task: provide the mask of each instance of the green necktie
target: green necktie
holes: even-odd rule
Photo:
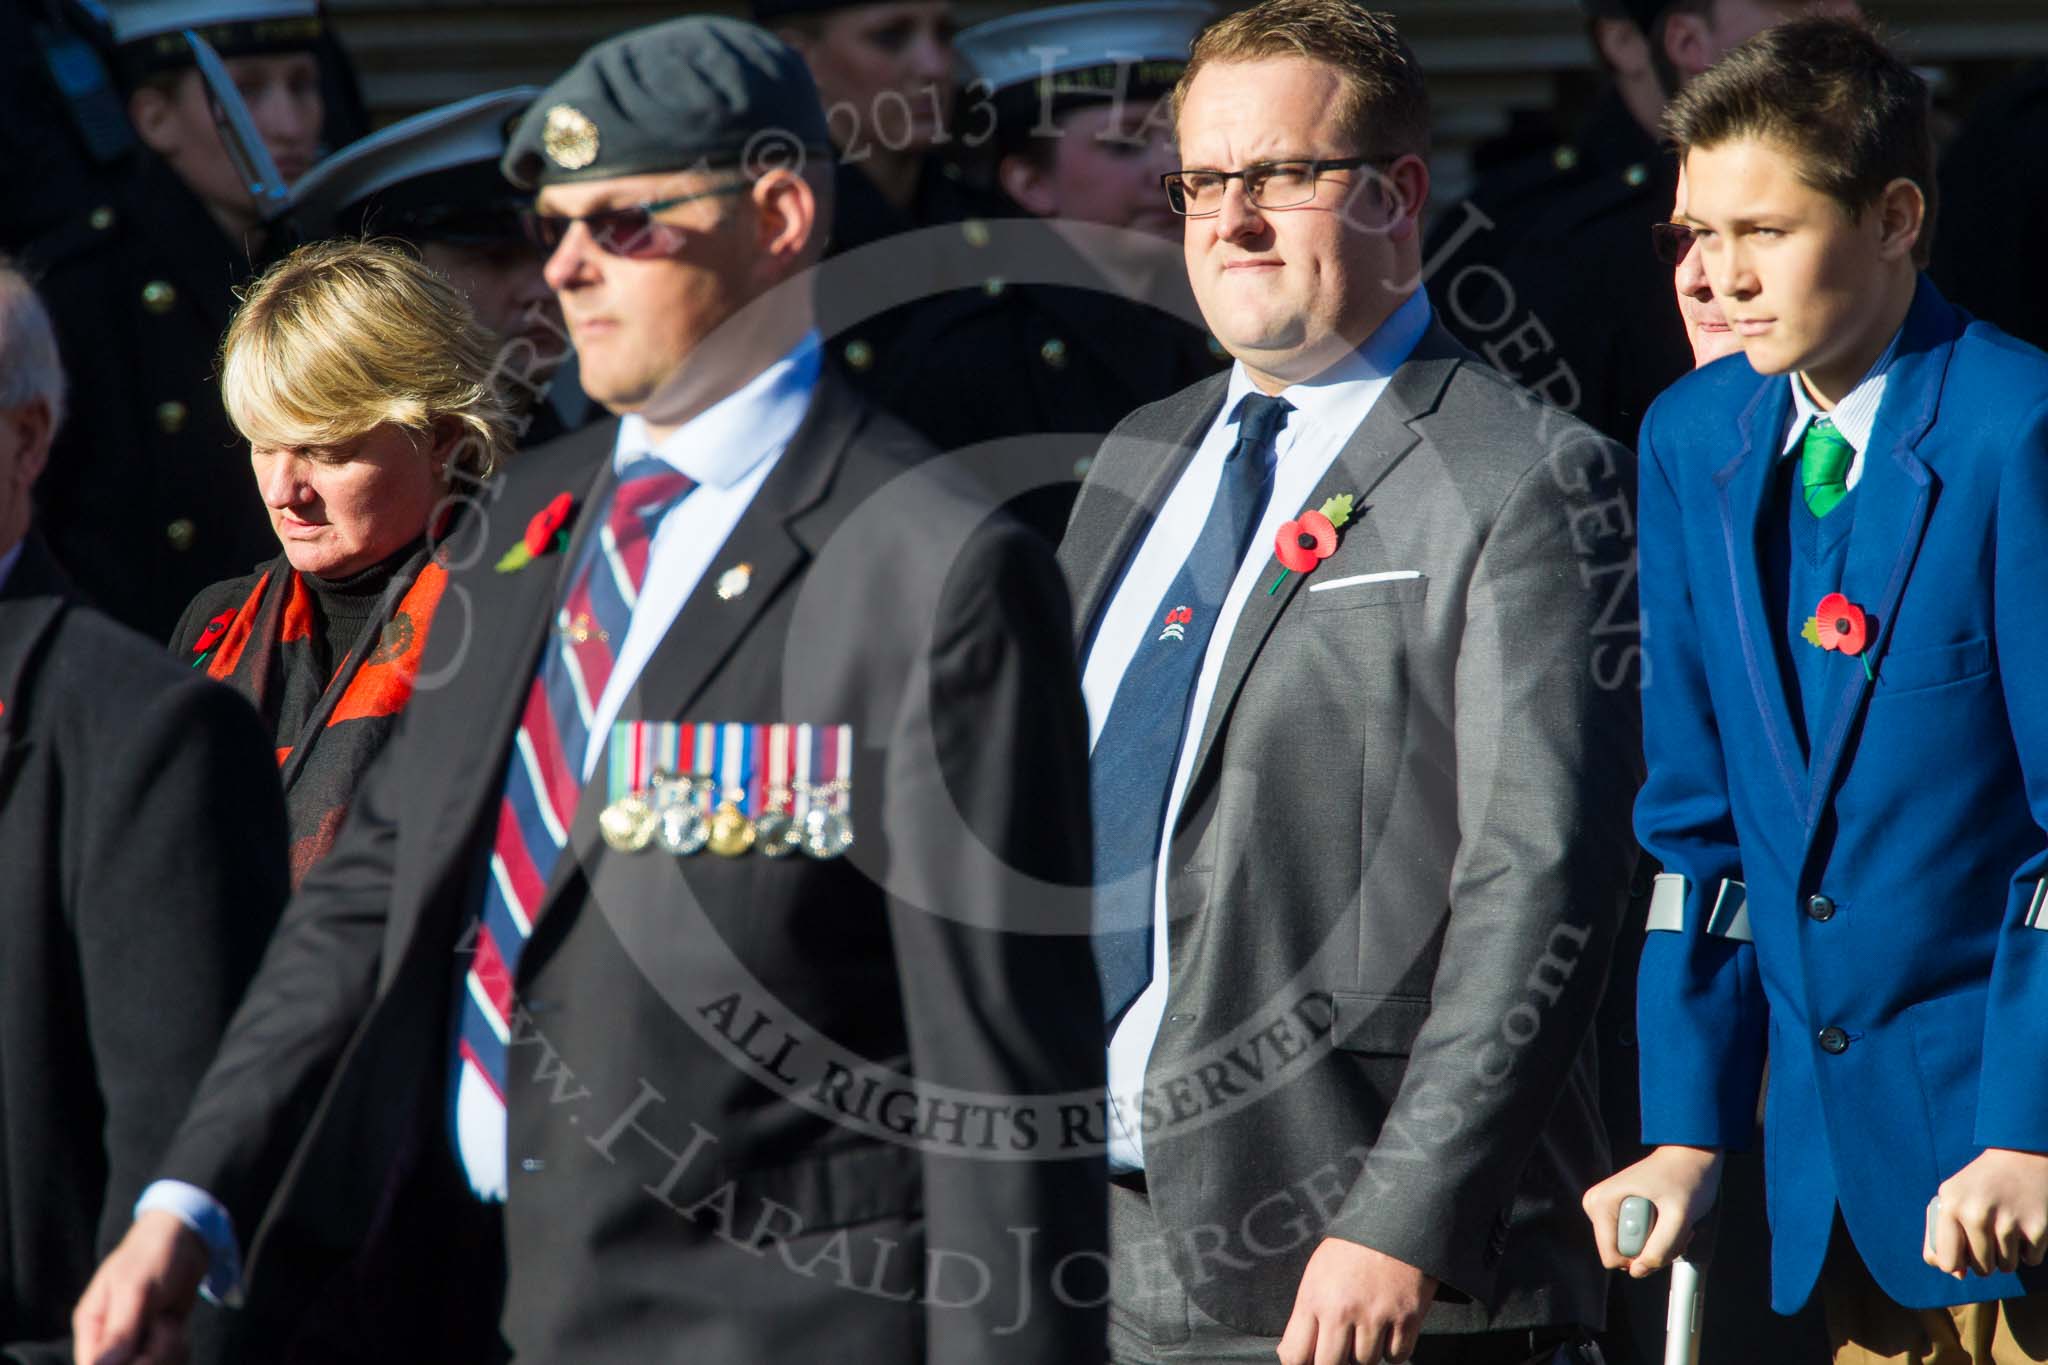
[[[1806,505],[1816,518],[1823,518],[1847,496],[1846,476],[1855,455],[1854,445],[1825,417],[1817,417],[1807,428],[1801,442],[1802,481]]]

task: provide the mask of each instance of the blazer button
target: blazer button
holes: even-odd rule
[[[1840,1027],[1830,1026],[1821,1031],[1817,1039],[1822,1050],[1832,1055],[1839,1055],[1845,1052],[1849,1045],[1849,1037]]]
[[[1836,912],[1836,904],[1827,896],[1817,894],[1809,898],[1806,908],[1809,918],[1817,922],[1826,922],[1832,919]]]

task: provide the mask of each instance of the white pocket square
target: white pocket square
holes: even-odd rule
[[[1368,584],[1417,579],[1423,576],[1419,570],[1399,570],[1357,575],[1308,585],[1310,593],[1321,592]]]

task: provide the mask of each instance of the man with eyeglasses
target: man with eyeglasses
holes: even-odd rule
[[[1607,1169],[1588,1035],[1634,858],[1627,807],[1639,777],[1633,699],[1602,690],[1633,686],[1629,546],[1613,519],[1630,487],[1628,454],[1569,417],[1531,402],[1445,334],[1418,279],[1429,115],[1421,72],[1389,20],[1347,0],[1264,0],[1205,29],[1175,95],[1182,169],[1165,177],[1195,295],[1234,368],[1130,416],[1100,449],[1060,551],[1076,603],[1092,742],[1099,969],[1109,1030],[1113,1361],[1499,1364],[1576,1359],[1602,1318],[1605,1280],[1576,1219],[1575,1172]]]
[[[169,1360],[197,1287],[245,1292],[262,1331],[300,1340],[251,1360],[461,1362],[1072,1362],[1100,1359],[1104,1172],[1098,1146],[1064,1141],[1056,1107],[1084,1110],[1102,1091],[1102,1041],[1088,941],[1085,737],[1064,594],[1049,549],[928,460],[929,449],[823,369],[809,286],[831,216],[829,163],[765,166],[747,155],[764,128],[811,154],[825,148],[826,123],[800,58],[762,29],[696,16],[602,42],[537,98],[512,136],[504,172],[529,189],[587,392],[619,417],[513,459],[446,543],[451,578],[406,723],[360,791],[331,856],[307,878],[160,1173],[183,1198],[141,1215],[75,1312],[81,1359]]]

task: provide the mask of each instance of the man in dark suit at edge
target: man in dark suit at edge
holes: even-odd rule
[[[162,656],[161,648],[84,606],[31,525],[31,492],[63,416],[65,383],[51,324],[24,277],[0,262],[0,881],[0,1323],[0,1360],[48,1365],[69,1359],[67,1315],[97,1260],[119,1237],[252,974],[287,893],[283,805],[270,746],[252,712],[235,695]],[[223,1323],[196,1325],[197,1361],[215,1361]]]

